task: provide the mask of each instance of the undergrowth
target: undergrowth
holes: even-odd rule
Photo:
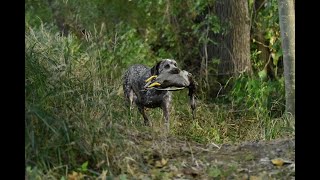
[[[54,32],[49,24],[43,24],[38,28],[31,28],[27,23],[25,38],[26,45],[25,56],[26,65],[25,96],[26,105],[25,134],[25,151],[27,170],[27,174],[30,179],[65,179],[69,176],[102,177],[107,174],[116,176],[130,171],[129,165],[133,161],[142,161],[138,154],[142,151],[133,145],[134,138],[139,138],[140,134],[148,134],[155,139],[163,136],[163,122],[161,109],[152,109],[147,112],[154,125],[150,128],[143,126],[143,120],[136,107],[132,112],[128,111],[123,97],[122,82],[122,74],[129,65],[139,63],[151,66],[159,59],[153,55],[147,43],[139,39],[135,30],[126,25],[120,23],[114,30],[107,30],[102,27],[94,32],[90,33],[85,41],[81,41],[71,34],[66,37]],[[170,136],[191,141],[220,144],[262,139],[267,140],[294,135],[294,122],[291,117],[283,116],[283,86],[279,83],[264,82],[257,80],[245,78],[237,78],[232,92],[227,98],[232,103],[208,103],[201,99],[197,99],[196,119],[193,120],[188,102],[187,90],[174,92],[173,106],[171,112],[171,123]],[[161,144],[151,142],[150,146],[165,147]]]

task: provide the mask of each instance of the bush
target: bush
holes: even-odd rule
[[[285,109],[285,95],[284,82],[283,78],[275,81],[267,80],[269,81],[263,81],[256,77],[249,77],[245,75],[240,75],[238,79],[235,80],[232,91],[231,91],[229,96],[229,100],[233,102],[234,108],[238,110],[242,110],[249,115],[257,116],[258,118],[263,117],[272,117],[274,118],[281,117]]]

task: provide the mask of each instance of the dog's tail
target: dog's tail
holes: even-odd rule
[[[123,77],[123,87],[124,95],[125,99],[129,102],[130,100],[130,91],[132,91],[131,84],[129,76],[130,71],[128,71],[130,70],[126,71]]]

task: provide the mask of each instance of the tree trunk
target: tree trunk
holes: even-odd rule
[[[295,19],[294,0],[278,0],[279,11],[280,27],[281,36],[282,42],[283,57],[284,67],[285,88],[286,94],[286,111],[291,114],[295,116]]]
[[[249,15],[248,4],[247,0],[217,0],[215,3],[215,12],[219,18],[220,22],[222,28],[226,28],[224,32],[218,34],[214,39],[218,41],[218,45],[213,48],[213,53],[216,58],[220,59],[220,63],[218,67],[218,75],[226,76],[235,75],[245,71],[251,74],[252,72],[252,68],[250,58],[250,20]]]

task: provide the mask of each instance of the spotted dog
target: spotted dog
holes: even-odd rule
[[[163,59],[154,66],[150,68],[144,65],[139,64],[133,65],[125,72],[124,79],[123,88],[125,97],[129,103],[130,109],[132,108],[134,102],[137,106],[139,111],[142,115],[144,119],[144,123],[147,125],[151,125],[149,119],[145,112],[146,108],[155,108],[160,107],[163,111],[165,122],[168,130],[169,128],[169,110],[171,105],[172,97],[172,92],[164,90],[165,91],[159,91],[155,89],[145,88],[147,81],[151,77],[155,77],[163,73],[179,74],[180,70],[177,66],[177,62],[172,59]]]

